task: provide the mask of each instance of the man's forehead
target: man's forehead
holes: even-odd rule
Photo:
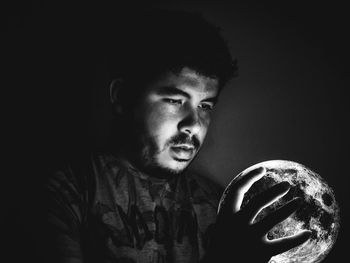
[[[166,86],[175,86],[179,88],[187,89],[187,88],[191,89],[192,88],[199,92],[210,93],[216,95],[218,91],[218,80],[215,78],[205,76],[189,68],[185,67],[182,70],[176,73],[172,72],[169,72],[162,77],[157,83],[157,87]]]

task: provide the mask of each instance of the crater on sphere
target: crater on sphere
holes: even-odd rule
[[[333,198],[328,193],[324,193],[322,196],[323,201],[325,205],[330,206],[333,204]]]
[[[320,219],[319,219],[323,228],[323,229],[327,231],[328,234],[331,229],[332,224],[334,223],[334,219],[333,219],[332,215],[327,212],[323,210],[323,213],[321,215]]]
[[[277,263],[304,262],[320,263],[328,253],[334,244],[339,230],[339,208],[332,190],[321,177],[304,166],[294,162],[279,160],[273,160],[254,165],[241,173],[243,175],[251,169],[261,166],[265,167],[266,171],[266,175],[252,185],[250,189],[245,194],[242,201],[241,210],[255,197],[275,185],[283,181],[288,181],[291,186],[288,192],[282,197],[260,211],[254,221],[255,223],[260,221],[264,218],[295,198],[300,197],[303,201],[299,207],[291,216],[275,225],[268,233],[266,237],[270,240],[287,237],[306,229],[311,231],[311,236],[309,240],[303,244],[271,258],[270,263],[279,262]],[[298,261],[301,257],[303,261]]]

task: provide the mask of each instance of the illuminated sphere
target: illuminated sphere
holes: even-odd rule
[[[321,262],[330,251],[335,243],[339,230],[340,224],[339,207],[335,199],[334,192],[320,176],[303,165],[295,162],[282,160],[272,160],[257,164],[245,170],[247,171],[260,166],[266,167],[266,175],[252,186],[244,196],[241,208],[245,206],[251,198],[279,182],[288,181],[291,187],[287,194],[269,206],[263,209],[257,216],[254,222],[257,222],[267,215],[295,197],[302,197],[305,202],[299,209],[288,218],[276,225],[268,232],[267,237],[270,240],[281,238],[293,235],[303,230],[311,230],[312,233],[310,239],[304,243],[281,254],[272,257],[269,263],[289,263],[293,262],[314,263]]]

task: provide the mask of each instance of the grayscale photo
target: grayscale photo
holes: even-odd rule
[[[349,65],[348,15],[346,5],[339,2],[323,3],[319,2],[207,1],[144,1],[139,3],[128,1],[61,2],[32,0],[28,1],[8,1],[4,9],[6,25],[3,43],[5,122],[4,150],[6,171],[2,174],[1,262],[74,263],[311,263],[346,262],[349,231],[349,177],[348,173]]]

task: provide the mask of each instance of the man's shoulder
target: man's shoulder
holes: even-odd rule
[[[121,166],[121,161],[117,156],[112,153],[108,152],[94,151],[86,152],[75,154],[74,156],[70,156],[60,159],[56,164],[54,170],[62,171],[66,171],[71,170],[74,172],[78,172],[78,174],[83,171],[91,169],[97,171],[95,170],[103,169],[106,167],[116,167]]]
[[[121,164],[117,157],[110,153],[96,152],[91,151],[64,158],[58,161],[53,168],[48,178],[48,184],[57,183],[63,184],[64,183],[69,183],[74,184],[78,188],[85,188],[87,183],[102,174],[107,170],[117,170],[121,168]]]

